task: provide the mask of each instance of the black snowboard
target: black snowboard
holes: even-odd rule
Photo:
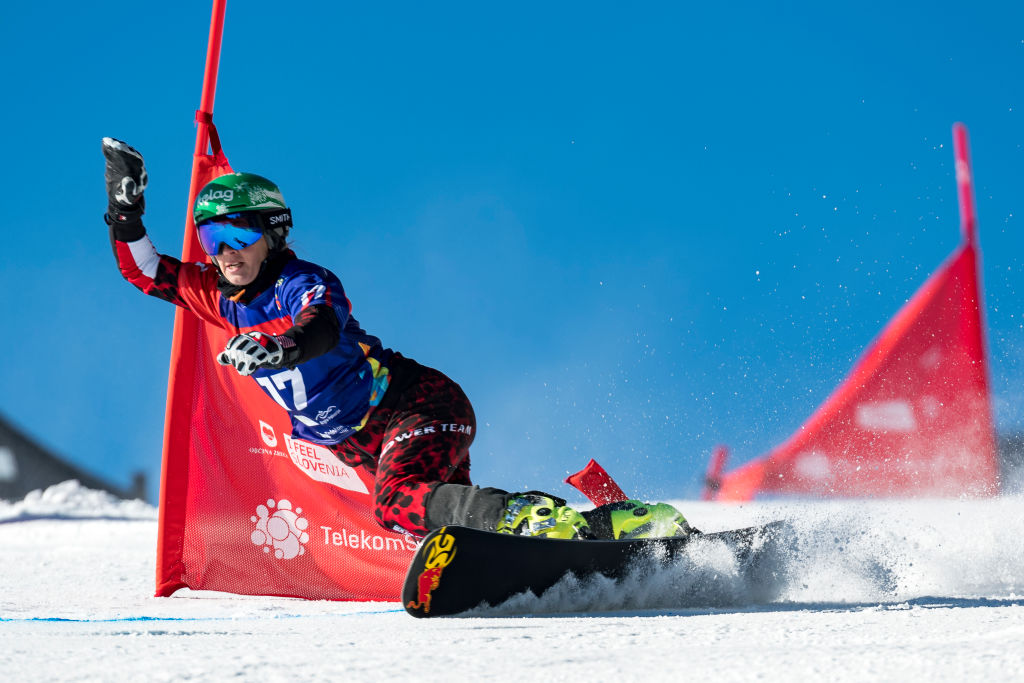
[[[778,521],[760,526],[705,534],[695,533],[688,537],[615,541],[581,540],[561,540],[498,534],[464,527],[450,526],[434,530],[425,537],[409,567],[402,592],[402,601],[407,612],[416,617],[429,617],[453,615],[481,605],[496,606],[513,596],[528,590],[539,596],[569,572],[581,578],[599,574],[612,578],[621,578],[639,562],[668,564],[683,553],[687,545],[699,539],[724,542],[742,565],[750,565],[761,548],[779,538],[788,525]]]

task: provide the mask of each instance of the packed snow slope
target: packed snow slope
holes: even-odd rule
[[[693,551],[683,566],[627,579],[624,586],[601,580],[583,588],[568,580],[540,599],[525,595],[499,608],[450,619],[418,620],[406,615],[398,603],[315,602],[182,591],[172,598],[153,598],[157,511],[140,502],[121,502],[69,482],[14,503],[0,503],[0,668],[6,680],[165,680],[242,678],[255,680],[450,681],[502,677],[567,681],[738,680],[1021,680],[1024,665],[1024,497],[985,500],[761,503],[739,506],[677,501],[695,526],[712,531],[785,517],[795,525],[794,549],[778,557],[777,584],[752,588],[740,579],[730,557],[712,547]]]

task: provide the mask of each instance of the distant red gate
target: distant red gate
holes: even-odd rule
[[[824,496],[930,496],[990,495],[998,492],[998,464],[990,402],[979,269],[979,251],[966,127],[954,125],[954,146],[963,242],[902,308],[863,354],[844,381],[795,434],[767,455],[721,475],[722,456],[716,457],[709,472],[709,495],[718,500],[749,500],[759,493],[779,493]]]

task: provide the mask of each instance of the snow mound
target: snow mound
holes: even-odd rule
[[[37,489],[27,494],[23,500],[15,502],[0,501],[0,523],[46,519],[100,519],[155,520],[157,516],[156,508],[140,500],[123,500],[107,492],[87,488],[76,480],[69,480],[42,490]]]

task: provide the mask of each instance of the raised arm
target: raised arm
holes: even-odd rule
[[[142,155],[128,144],[113,138],[107,137],[102,139],[102,148],[105,159],[105,180],[108,199],[108,211],[104,218],[110,229],[111,244],[122,275],[126,280],[145,293],[187,308],[192,308],[180,292],[179,285],[183,265],[178,259],[158,253],[147,235],[142,219],[145,207],[144,191],[149,181]],[[201,271],[203,266],[189,264],[183,267]]]

